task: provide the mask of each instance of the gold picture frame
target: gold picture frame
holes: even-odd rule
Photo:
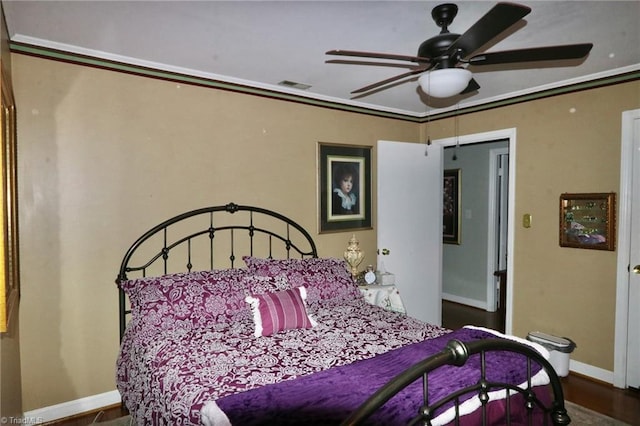
[[[567,247],[587,249],[606,250],[611,251],[615,250],[616,210],[616,193],[563,193],[560,197],[560,224],[559,243],[561,247]]]
[[[3,62],[2,66],[1,91],[1,109],[0,120],[2,129],[0,133],[2,151],[1,158],[1,177],[2,191],[0,191],[1,208],[0,221],[0,288],[0,332],[5,333],[11,330],[11,321],[15,314],[19,300],[19,262],[18,253],[19,247],[18,238],[17,183],[17,148],[16,109],[9,75]]]

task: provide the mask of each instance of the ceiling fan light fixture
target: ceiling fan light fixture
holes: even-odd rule
[[[472,77],[472,73],[464,68],[446,68],[442,69],[438,69],[427,72],[421,75],[418,80],[419,84],[424,92],[430,96],[440,98],[445,98],[454,96],[460,94],[468,85]]]

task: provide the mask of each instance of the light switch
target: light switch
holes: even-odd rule
[[[532,218],[531,214],[524,214],[523,217],[522,223],[524,228],[530,228],[531,226]]]

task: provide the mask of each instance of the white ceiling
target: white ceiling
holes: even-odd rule
[[[434,112],[474,105],[566,85],[640,70],[640,1],[522,1],[533,10],[521,25],[517,24],[484,50],[493,51],[553,45],[592,42],[594,46],[589,56],[575,67],[561,64],[547,68],[495,70],[489,65],[473,71],[481,88],[477,93],[448,100],[427,100],[414,79],[368,96],[353,98],[349,91],[406,71],[406,69],[355,65],[325,64],[327,50],[342,49],[416,55],[419,43],[440,32],[431,17],[431,9],[442,1],[97,1],[3,1],[11,41],[208,78],[368,108],[420,117]],[[496,3],[485,1],[458,1],[459,12],[449,31],[461,34]],[[306,91],[278,86],[283,79],[310,85]]]

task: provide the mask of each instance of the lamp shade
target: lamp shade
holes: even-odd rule
[[[472,73],[464,68],[446,68],[442,69],[438,69],[424,73],[419,77],[418,81],[423,91],[429,95],[434,97],[443,98],[454,96],[466,89],[472,77]]]

